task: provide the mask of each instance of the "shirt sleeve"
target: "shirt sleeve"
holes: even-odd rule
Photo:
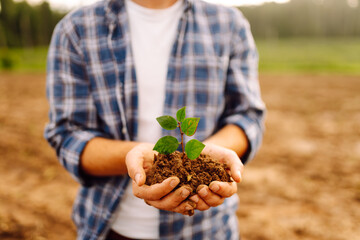
[[[79,40],[73,25],[67,21],[62,20],[57,26],[54,31],[48,53],[47,66],[47,79],[46,92],[50,107],[49,114],[49,122],[45,129],[44,136],[50,144],[56,151],[58,159],[65,168],[78,182],[85,186],[89,186],[94,179],[88,176],[81,171],[80,162],[80,158],[84,148],[89,140],[98,136],[105,137],[104,133],[98,130],[96,109],[90,92],[90,88],[83,59],[79,45]]]
[[[225,90],[225,108],[224,113],[220,122],[221,127],[227,124],[234,124],[242,128],[246,135],[250,146],[246,154],[240,158],[244,163],[252,159],[259,148],[263,137],[264,125],[265,105],[261,98],[260,88],[258,80],[258,55],[256,47],[248,22],[237,9],[235,14],[236,18],[233,22],[233,35],[231,45],[231,50]]]

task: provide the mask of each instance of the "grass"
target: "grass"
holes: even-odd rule
[[[308,73],[331,74],[343,74],[360,75],[360,43],[358,39],[321,39],[305,38],[303,39],[291,39],[269,40],[260,39],[256,40],[260,56],[260,64],[259,68],[261,73]],[[0,70],[7,70],[21,72],[45,72],[46,68],[46,61],[47,47],[40,47],[32,49],[0,49]]]
[[[46,65],[47,47],[36,47],[38,48],[19,49],[21,48],[13,49],[0,49],[0,70],[20,72],[46,72]]]
[[[334,73],[347,74],[360,74],[360,40],[353,38],[355,39],[292,39],[270,40],[258,40],[257,44],[260,56],[260,63],[259,68],[261,72],[288,73],[326,73],[330,74]]]

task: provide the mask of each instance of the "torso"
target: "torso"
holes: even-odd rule
[[[163,115],[163,107],[165,99],[165,89],[168,67],[168,63],[170,54],[176,35],[177,26],[182,13],[183,5],[182,1],[180,0],[168,9],[160,10],[153,10],[142,7],[129,0],[126,1],[131,37],[131,43],[136,72],[136,77],[138,93],[138,131],[137,141],[155,143],[161,136],[161,127],[156,121],[156,117]],[[141,199],[135,197],[132,192],[131,182],[127,187],[117,213],[115,221],[112,226],[113,230],[126,237],[137,239],[159,239],[159,211],[155,208],[149,206]]]

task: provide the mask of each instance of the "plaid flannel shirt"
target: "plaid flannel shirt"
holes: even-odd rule
[[[47,94],[50,105],[49,120],[45,130],[45,137],[56,151],[59,161],[81,185],[73,210],[73,219],[78,229],[78,239],[104,239],[113,219],[113,215],[121,201],[125,188],[129,181],[129,176],[99,177],[85,176],[81,171],[79,164],[81,154],[87,142],[97,136],[107,138],[137,141],[137,95],[136,76],[131,47],[128,21],[123,0],[106,0],[70,13],[58,24],[54,32],[48,54],[47,77]],[[214,5],[197,0],[185,0],[184,12],[178,26],[177,37],[174,43],[169,61],[166,85],[166,99],[164,103],[164,114],[174,116],[179,108],[187,105],[187,115],[201,118],[196,135],[197,139],[204,140],[226,124],[236,124],[244,130],[250,144],[250,151],[242,158],[244,162],[253,157],[262,140],[263,122],[265,107],[261,99],[257,75],[258,56],[248,23],[238,10]],[[225,200],[224,204],[203,212],[196,211],[193,218],[170,212],[160,211],[160,239],[239,239],[236,215],[238,200],[237,195]]]

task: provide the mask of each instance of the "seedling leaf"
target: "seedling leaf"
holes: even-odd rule
[[[175,137],[169,136],[161,137],[155,145],[153,149],[159,153],[168,155],[176,151],[179,145],[181,144],[183,152],[185,152],[190,159],[194,160],[199,156],[205,145],[199,141],[194,139],[189,141],[184,148],[184,134],[188,136],[194,135],[197,129],[200,119],[201,118],[186,118],[186,106],[177,111],[176,115],[176,119],[173,117],[167,115],[156,118],[159,123],[161,127],[167,130],[173,130],[179,127],[180,132],[181,136],[181,142],[179,143]]]
[[[167,130],[173,130],[177,128],[177,123],[176,119],[170,116],[162,116],[155,119],[158,121],[162,128],[163,128]]]
[[[162,154],[169,154],[174,152],[178,148],[179,144],[178,140],[174,137],[170,136],[166,136],[161,138],[160,138],[155,145],[153,149],[154,150]]]
[[[183,122],[186,116],[185,112],[186,108],[187,107],[185,107],[181,108],[180,110],[178,110],[176,115],[177,119],[179,122]]]
[[[185,152],[187,155],[189,159],[194,160],[200,155],[202,150],[204,149],[205,145],[199,141],[195,139],[193,139],[188,142],[187,143],[185,147]]]
[[[194,135],[197,129],[200,118],[187,118],[182,122],[181,126],[181,130],[188,136],[190,136]]]

